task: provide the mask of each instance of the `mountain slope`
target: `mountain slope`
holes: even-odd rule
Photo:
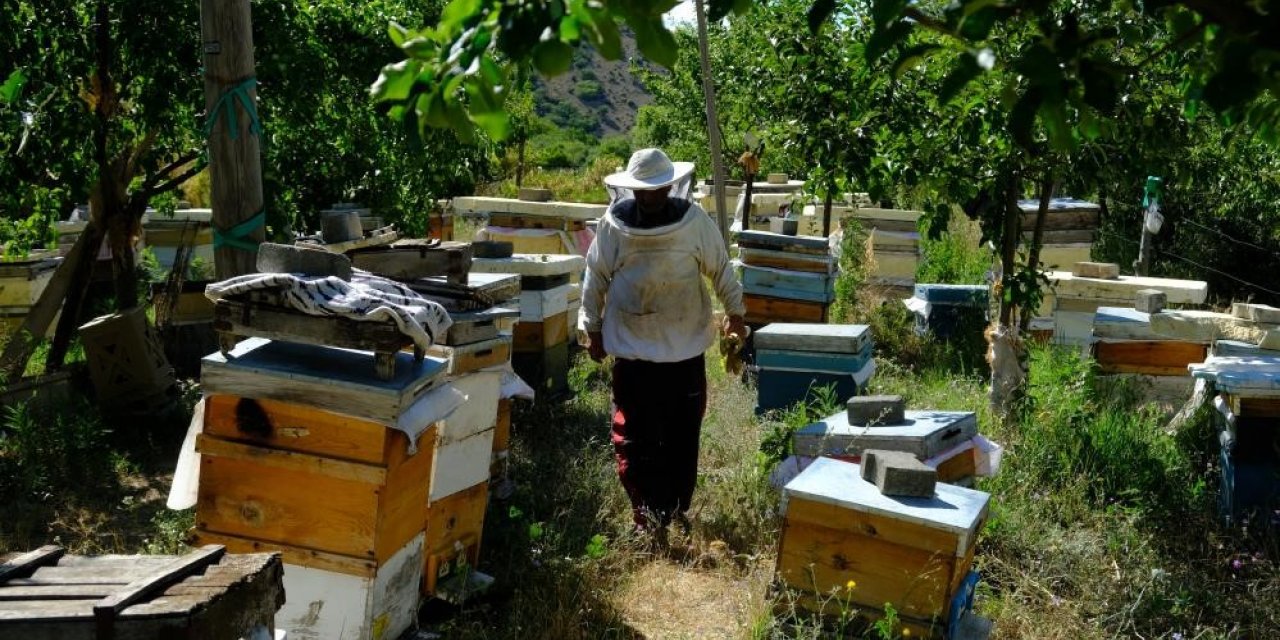
[[[601,137],[629,132],[635,120],[636,110],[653,100],[637,76],[632,73],[632,59],[637,66],[649,66],[648,62],[639,56],[633,35],[625,30],[622,34],[623,58],[619,60],[608,60],[588,46],[579,47],[575,53],[573,66],[568,72],[550,79],[538,77],[535,96],[538,113],[562,128],[575,129]]]

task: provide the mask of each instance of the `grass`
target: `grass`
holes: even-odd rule
[[[579,169],[546,169],[534,167],[527,170],[522,183],[524,187],[536,187],[550,189],[556,201],[605,204],[610,200],[602,179],[626,164],[626,160],[611,156],[601,156],[593,159],[586,167]],[[503,180],[479,188],[477,195],[494,197],[515,198],[519,194],[513,175]]]

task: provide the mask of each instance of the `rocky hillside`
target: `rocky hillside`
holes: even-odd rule
[[[636,111],[651,100],[639,78],[632,73],[631,60],[635,60],[637,65],[650,65],[639,56],[633,36],[628,32],[623,32],[624,57],[619,60],[608,60],[589,47],[581,47],[576,51],[573,66],[570,71],[551,79],[539,78],[536,93],[538,113],[562,128],[584,131],[601,137],[609,135],[629,132],[635,120]]]

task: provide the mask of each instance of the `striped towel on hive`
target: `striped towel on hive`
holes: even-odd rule
[[[288,306],[305,314],[319,316],[338,316],[359,321],[378,321],[393,320],[401,332],[411,339],[417,347],[426,350],[453,323],[448,313],[439,303],[426,299],[402,284],[357,270],[349,283],[335,276],[319,277],[302,277],[287,273],[256,273],[233,277],[207,286],[205,296],[214,301],[254,291],[274,291],[282,294]]]

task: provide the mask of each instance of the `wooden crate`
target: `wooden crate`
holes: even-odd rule
[[[196,523],[200,531],[309,549],[361,561],[385,562],[420,531],[433,465],[434,444],[429,433],[420,439],[418,452],[411,454],[407,435],[376,423],[344,417],[307,406],[211,395],[206,410],[206,432],[198,436],[197,449],[202,455]]]
[[[541,321],[520,321],[514,326],[512,335],[514,343],[513,349],[517,353],[534,353],[544,351],[569,340],[570,313],[566,308],[565,312],[557,313],[545,318]]]
[[[494,371],[479,371],[454,379],[450,384],[468,397],[467,401],[438,425],[430,487],[430,502],[440,500],[488,480],[501,384],[501,373]]]
[[[984,493],[940,483],[933,498],[898,499],[881,495],[874,485],[861,479],[858,464],[820,457],[784,487],[784,519],[777,564],[779,578],[788,586],[815,599],[806,601],[811,605],[835,591],[857,610],[877,611],[890,602],[903,620],[930,637],[942,637],[956,600],[970,579],[977,534],[987,515],[989,496]],[[845,589],[849,581],[855,582],[855,589]]]
[[[457,575],[473,570],[478,562],[486,508],[488,503],[488,481],[430,503],[426,523],[426,537],[423,572],[422,594],[435,596],[441,583]]]
[[[462,375],[478,370],[502,365],[510,360],[512,353],[512,337],[500,335],[491,339],[454,346],[437,345],[428,350],[428,355],[446,359],[448,363],[448,373],[452,376]]]
[[[43,260],[16,262],[0,262],[0,307],[29,307],[35,305],[51,280],[61,260],[56,258]]]
[[[163,393],[174,384],[173,370],[164,354],[163,347],[154,329],[150,324],[142,307],[135,307],[118,313],[97,317],[79,328],[79,332],[84,345],[91,378],[99,399],[113,403],[126,399],[135,399],[155,396]]]
[[[1093,344],[1094,357],[1101,373],[1131,373],[1158,376],[1189,376],[1187,366],[1192,363],[1204,362],[1207,355],[1207,345],[1169,340],[1151,341],[1123,341],[1101,340]]]
[[[185,556],[71,556],[52,546],[6,559],[0,566],[0,637],[27,640],[92,640],[109,637],[136,640],[196,640],[250,637],[257,626],[273,631],[277,612],[285,600],[280,557],[265,554],[231,555],[218,548],[198,550]]]
[[[976,436],[978,425],[976,415],[971,412],[928,411],[907,410],[903,424],[870,427],[850,424],[847,411],[842,410],[820,421],[806,426],[796,431],[793,437],[793,449],[797,455],[815,456],[828,455],[860,455],[866,449],[882,449],[908,452],[922,460],[928,459]]]
[[[825,322],[827,318],[828,305],[824,303],[789,300],[767,296],[744,293],[743,300],[746,311],[745,321],[754,324],[783,323],[812,323]]]

